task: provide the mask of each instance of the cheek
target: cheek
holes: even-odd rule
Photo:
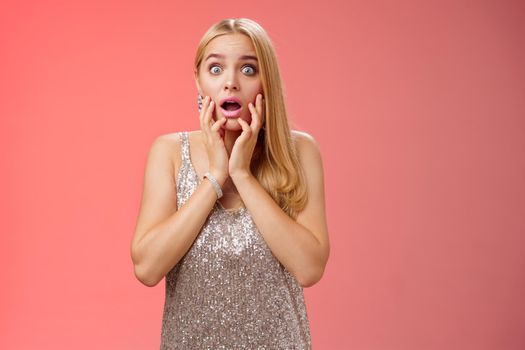
[[[249,125],[252,119],[251,112],[248,106],[246,106],[246,110],[243,112],[245,112],[244,115],[241,116]]]
[[[201,84],[201,88],[204,95],[205,96],[209,96],[213,98],[214,99],[218,98],[220,94],[220,87],[216,86],[216,83],[208,81],[202,81]]]

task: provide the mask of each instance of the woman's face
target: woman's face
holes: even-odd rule
[[[249,102],[255,105],[256,95],[263,92],[259,72],[259,67],[254,46],[249,37],[243,34],[236,33],[223,35],[215,38],[208,43],[198,72],[195,72],[196,84],[199,91],[203,98],[209,95],[215,104],[213,115],[213,120],[220,120],[224,115],[228,118],[222,128],[229,130],[243,130],[236,118],[241,118],[251,124],[251,113],[248,107]],[[237,97],[240,101],[240,107],[234,104],[228,104],[221,106],[221,101],[230,97]]]

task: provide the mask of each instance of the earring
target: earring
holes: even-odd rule
[[[198,109],[200,114],[202,107],[202,102],[203,100],[201,95],[199,93],[198,96]]]

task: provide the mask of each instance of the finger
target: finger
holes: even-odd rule
[[[213,100],[210,99],[209,105],[205,115],[205,119],[204,119],[206,127],[207,125],[208,127],[209,128],[210,128],[212,123],[213,123],[212,117],[214,108],[215,108],[215,104]]]
[[[256,109],[259,115],[263,114],[261,113],[262,109],[262,95],[260,94],[257,95],[256,104]]]
[[[252,103],[250,102],[248,106],[250,110],[252,115],[252,119],[251,126],[252,127],[254,131],[259,128],[260,124],[260,118],[258,113]]]
[[[264,123],[264,99],[262,94],[260,94],[257,97],[256,104],[256,108],[259,118],[259,120],[261,127]]]
[[[261,96],[258,111],[260,118],[260,124],[263,125],[264,123],[265,114],[264,111],[265,104],[263,103],[265,102],[264,98],[261,93]]]
[[[260,129],[261,124],[257,121],[259,119],[252,119],[252,120],[251,124],[249,124],[245,121],[243,119],[243,122],[247,125],[250,130],[250,136],[254,135],[258,135],[258,133]]]
[[[214,123],[213,124],[211,128],[211,129],[214,133],[214,134],[219,130],[221,126],[225,124],[227,119],[225,116]]]
[[[241,126],[243,130],[243,131],[239,137],[241,140],[243,142],[251,137],[252,133],[252,130],[249,124],[244,120],[240,118],[238,118],[238,121]]]

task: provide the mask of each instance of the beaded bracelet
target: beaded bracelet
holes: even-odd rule
[[[209,172],[207,172],[203,175],[203,179],[206,178],[208,178],[209,179],[217,194],[218,199],[220,199],[223,195],[221,188],[218,182],[214,176]]]

